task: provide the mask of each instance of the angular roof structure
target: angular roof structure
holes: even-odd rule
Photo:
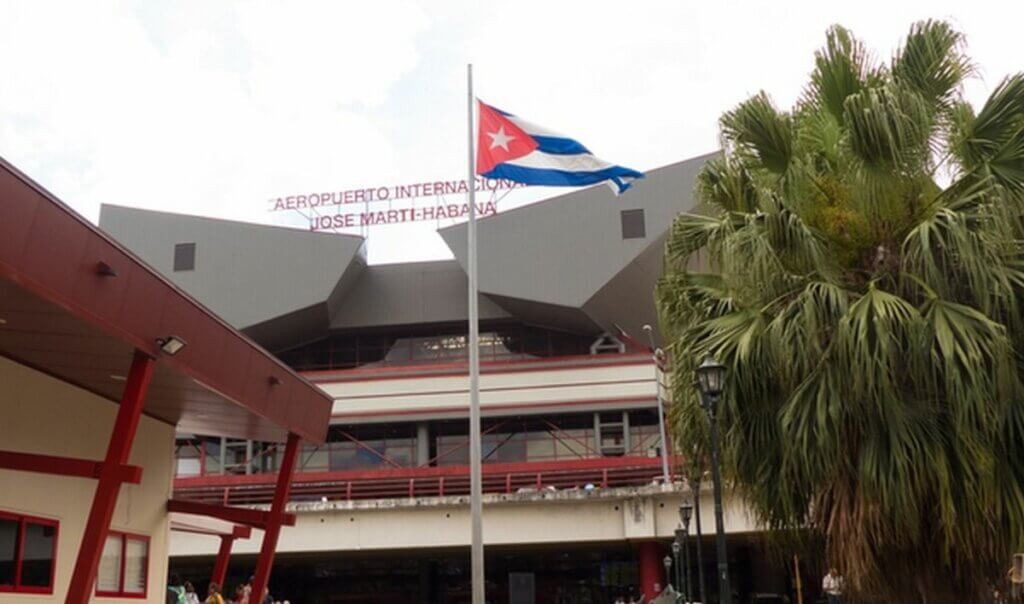
[[[109,206],[103,207],[99,224],[148,262],[167,274],[174,282],[269,349],[282,350],[335,333],[462,322],[466,321],[466,224],[457,224],[439,232],[456,259],[450,260],[366,266],[363,238]],[[643,324],[657,325],[652,289],[661,272],[664,241],[674,216],[695,207],[693,194],[697,172],[712,155],[705,155],[652,170],[627,193],[617,198],[608,187],[598,186],[576,191],[485,218],[479,221],[480,308],[482,320],[509,320],[583,334],[615,333],[620,328],[638,337]],[[195,243],[195,267],[191,270],[173,272],[174,246]]]

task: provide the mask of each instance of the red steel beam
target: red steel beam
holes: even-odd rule
[[[97,485],[65,600],[65,604],[87,604],[91,597],[100,559],[116,504],[121,484],[122,468],[127,462],[140,419],[144,402],[155,364],[155,359],[136,349],[126,382],[104,460],[101,467]]]
[[[167,511],[215,518],[249,527],[264,529],[270,524],[271,514],[265,511],[243,508],[209,504],[193,501],[172,499],[167,502]],[[286,513],[281,516],[281,524],[288,526],[294,526],[296,519],[295,514]]]
[[[234,536],[222,535],[221,541],[211,578],[211,582],[215,583],[223,589],[229,563],[232,547],[234,540]]]
[[[252,598],[256,601],[262,601],[264,597],[264,592],[268,585],[269,580],[286,505],[288,501],[292,477],[295,469],[297,455],[300,447],[300,438],[297,434],[291,433],[288,438],[280,469],[278,474],[276,487],[270,512],[270,516],[265,532],[252,585]]]
[[[103,467],[103,462],[65,457],[8,451],[0,451],[0,469],[66,476],[98,479]],[[138,484],[141,480],[142,470],[139,466],[122,465],[117,468],[116,475],[118,480],[123,483]]]

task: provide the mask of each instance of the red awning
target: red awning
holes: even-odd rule
[[[118,402],[135,348],[159,359],[145,405],[145,414],[175,425],[184,432],[283,442],[289,432],[319,444],[325,439],[333,399],[209,311],[190,296],[4,160],[0,159],[0,355]],[[188,344],[174,357],[161,353],[156,340],[174,335]]]

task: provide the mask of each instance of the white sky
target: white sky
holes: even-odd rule
[[[643,171],[716,149],[718,115],[761,88],[786,107],[798,97],[828,24],[843,23],[886,60],[915,19],[948,18],[968,36],[969,52],[981,68],[981,78],[967,85],[968,99],[979,105],[1003,75],[1024,69],[1024,2],[945,1],[773,2],[534,1],[192,2],[57,2],[0,0],[0,154],[95,222],[101,202],[281,225],[288,218],[268,212],[267,199],[287,194],[460,178],[466,173],[465,63],[474,62],[477,96],[502,108],[577,138],[602,158]],[[431,222],[374,227],[367,246],[371,263],[450,256]],[[514,191],[498,207],[507,208],[553,194],[552,189]]]

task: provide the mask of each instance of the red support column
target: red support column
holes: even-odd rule
[[[646,602],[652,602],[664,589],[666,584],[663,578],[663,564],[661,554],[662,550],[657,542],[653,541],[640,542],[638,549],[640,586]]]
[[[121,484],[124,477],[121,469],[127,462],[140,419],[144,401],[156,360],[140,351],[136,351],[126,383],[107,450],[98,479],[97,485],[65,601],[68,604],[87,604],[90,599],[103,547],[108,535],[110,522],[115,508]]]
[[[274,496],[257,563],[252,589],[253,599],[258,602],[262,601],[264,590],[268,584],[281,527],[285,508],[288,501],[292,477],[295,468],[300,439],[297,434],[289,434],[279,473]]]
[[[211,580],[223,589],[234,539],[234,535],[221,535],[221,542],[214,568]],[[255,600],[260,602],[263,600]]]

